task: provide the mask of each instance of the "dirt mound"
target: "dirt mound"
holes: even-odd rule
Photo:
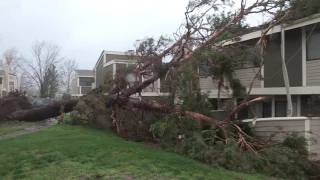
[[[4,121],[8,119],[6,117],[13,112],[21,110],[27,110],[32,109],[32,105],[31,104],[28,100],[26,96],[22,93],[18,91],[12,91],[14,92],[9,92],[8,95],[2,98],[0,98],[0,121]]]

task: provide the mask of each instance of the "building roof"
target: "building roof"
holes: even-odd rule
[[[103,55],[103,54],[112,55],[121,55],[125,56],[127,55],[134,54],[134,50],[124,51],[111,51],[103,50],[98,59],[95,65],[95,66],[94,68],[95,70],[98,65]]]
[[[320,13],[316,14],[296,20],[287,24],[286,23],[279,25],[275,26],[269,30],[266,34],[267,35],[273,34],[276,33],[281,32],[281,28],[285,29],[283,30],[285,31],[313,24],[320,22]],[[261,27],[261,30],[253,31],[249,33],[246,33],[238,37],[241,39],[236,41],[232,40],[231,41],[229,40],[223,41],[220,43],[219,44],[227,45],[232,44],[239,42],[246,41],[251,39],[260,38],[263,32],[267,26],[263,25],[260,25],[262,26],[256,29],[260,29]],[[256,28],[251,28],[254,29]]]
[[[84,70],[79,69],[75,70],[75,71],[78,76],[94,76],[94,71],[92,70]]]

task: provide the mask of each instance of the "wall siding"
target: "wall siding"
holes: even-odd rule
[[[247,88],[249,88],[252,81],[252,80],[256,74],[257,71],[258,73],[259,68],[249,68],[247,69],[236,70],[235,73],[235,77],[239,79],[242,85],[243,85]],[[255,79],[253,84],[253,88],[261,88],[261,81],[257,79]]]
[[[71,90],[72,94],[79,94],[79,90],[77,86],[77,84],[78,78],[76,78],[72,80]]]
[[[103,68],[104,61],[103,63],[104,55],[102,55],[99,63],[96,68],[95,72],[96,82],[96,87],[99,87],[102,83],[103,85],[104,80],[103,82],[104,79]]]
[[[213,82],[212,77],[208,77],[204,78],[199,78],[200,80],[200,86],[201,90],[206,91],[215,90],[219,89],[216,87],[218,87],[218,83],[217,82]]]
[[[306,75],[307,83],[306,81],[307,86],[319,86],[320,84],[320,60],[315,60],[311,61],[307,61],[306,64]]]
[[[268,140],[270,139],[276,141],[280,141],[284,139],[287,135],[287,133],[289,133],[293,131],[297,131],[302,132],[305,130],[305,121],[303,120],[278,120],[276,121],[257,121],[255,127],[252,127],[252,132],[258,139],[264,140]],[[252,126],[251,123],[249,124]]]
[[[320,136],[320,120],[316,120],[312,119],[310,121],[310,131],[312,132],[310,136],[311,140],[310,148],[310,152],[313,153],[318,154],[317,160],[318,159],[320,159],[320,144],[319,140]]]
[[[298,120],[284,120],[278,119],[280,120],[260,121],[258,120],[255,126],[254,125],[253,127],[251,122],[249,122],[249,126],[251,127],[252,132],[258,139],[263,140],[268,140],[270,139],[274,141],[282,141],[286,138],[288,134],[294,131],[299,131],[300,135],[304,136],[306,135],[305,128],[306,122],[304,119]],[[309,118],[310,124],[310,131],[311,133],[309,135],[310,139],[310,157],[315,159],[320,160],[320,142],[315,141],[318,140],[320,136],[320,118],[311,118],[310,120]]]

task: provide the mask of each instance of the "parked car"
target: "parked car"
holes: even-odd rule
[[[54,99],[46,98],[37,98],[39,99],[35,99],[33,102],[33,104],[32,102],[34,108],[38,108],[44,106],[54,103],[55,101]]]

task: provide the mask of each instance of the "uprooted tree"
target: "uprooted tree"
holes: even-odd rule
[[[230,41],[237,41],[237,36],[250,30],[243,23],[244,18],[249,14],[262,13],[267,13],[273,17],[263,26],[262,35],[255,47],[261,54],[260,68],[263,63],[263,50],[266,44],[265,39],[265,34],[271,27],[292,19],[294,12],[287,7],[286,0],[275,1],[273,0],[257,0],[252,4],[248,5],[246,1],[242,0],[237,10],[222,13],[217,10],[221,9],[234,7],[232,2],[223,0],[201,1],[196,0],[190,2],[185,13],[186,18],[184,23],[174,35],[174,40],[167,37],[163,36],[158,39],[149,38],[145,40],[141,40],[136,47],[136,53],[131,55],[138,59],[137,63],[123,72],[117,73],[115,78],[107,82],[110,88],[99,87],[79,101],[91,103],[85,98],[92,98],[91,102],[101,102],[104,106],[100,111],[110,110],[112,119],[119,134],[121,130],[119,112],[120,110],[145,111],[150,111],[169,114],[178,113],[184,116],[190,116],[201,122],[212,122],[222,130],[224,134],[224,138],[228,139],[230,135],[228,132],[232,127],[238,129],[241,136],[247,136],[236,126],[229,122],[233,119],[234,115],[246,107],[257,102],[263,101],[265,97],[261,97],[251,100],[247,98],[251,90],[251,86],[246,94],[245,89],[233,75],[234,67],[244,59],[239,56],[242,52],[243,47],[233,46],[224,46],[223,42]],[[170,87],[170,97],[174,99],[178,97],[182,90],[176,87],[176,85],[180,78],[186,75],[182,70],[186,67],[198,67],[201,62],[207,63],[209,70],[215,72],[211,75],[213,81],[218,81],[219,95],[222,89],[232,90],[231,98],[238,97],[246,97],[244,101],[239,106],[230,108],[229,113],[225,121],[212,119],[212,118],[203,114],[180,108],[171,103],[162,104],[154,101],[147,101],[131,98],[132,95],[138,94],[145,88],[153,84],[157,79],[162,78]],[[30,121],[37,121],[60,115],[62,107],[65,113],[72,111],[78,102],[78,100],[68,100],[66,101],[60,101],[51,105],[37,109],[18,111],[13,110],[0,118]],[[136,78],[134,83],[129,85],[125,75],[133,73]],[[100,112],[92,111],[85,112],[92,118],[98,116]],[[42,75],[35,73],[35,79],[39,78],[39,87],[42,86]],[[192,93],[200,93],[198,83],[194,83],[196,91],[192,91]],[[99,94],[103,94],[108,89],[108,94],[100,98],[94,98]],[[247,148],[254,149],[255,144],[244,144]],[[53,59],[45,59],[45,62],[58,61],[55,55]],[[163,63],[162,59],[172,57],[169,62]],[[228,85],[224,84],[225,78],[229,83]],[[39,57],[41,57],[41,51],[37,51]],[[190,79],[197,79],[196,74]],[[255,78],[259,77],[260,69]],[[148,77],[142,81],[142,76]]]
[[[71,112],[76,108],[80,119],[84,123],[100,123],[99,118],[103,117],[103,123],[111,122],[114,126],[114,131],[120,134],[126,134],[126,137],[131,137],[137,130],[148,133],[147,136],[157,140],[165,135],[171,127],[176,127],[168,138],[179,142],[179,136],[183,135],[188,136],[192,130],[201,129],[206,133],[203,143],[216,143],[229,144],[229,139],[236,139],[235,146],[241,151],[253,152],[257,157],[261,157],[260,150],[269,145],[250,136],[241,126],[233,122],[235,114],[255,103],[263,101],[264,97],[253,99],[249,98],[254,79],[260,78],[261,68],[264,62],[264,49],[267,45],[266,34],[273,26],[295,19],[297,13],[287,4],[288,0],[256,0],[250,5],[246,0],[242,0],[237,11],[223,12],[217,10],[233,7],[231,2],[226,0],[194,0],[189,3],[185,15],[185,22],[174,35],[174,39],[163,36],[157,39],[149,38],[137,42],[135,54],[127,54],[137,60],[135,64],[122,71],[118,71],[115,76],[107,75],[105,84],[80,99],[65,100],[37,109],[23,109],[19,110],[11,109],[1,114],[0,118],[10,120],[37,121],[52,117],[56,117],[63,113]],[[207,73],[218,86],[218,105],[221,93],[229,94],[231,101],[224,104],[227,115],[225,119],[213,119],[209,111],[210,107],[205,95],[200,91],[198,68],[201,64],[205,64]],[[262,32],[261,38],[255,44],[247,45],[237,43],[225,45],[227,41],[238,42],[238,36],[251,30],[243,22],[245,16],[256,13],[265,13],[271,16],[270,20],[260,27]],[[253,56],[260,67],[247,91],[234,76],[235,67],[244,63],[248,55]],[[169,94],[163,102],[141,98],[132,98],[133,94],[139,96],[143,89],[154,84],[159,79],[169,88]],[[232,98],[244,98],[243,102],[237,106],[233,103]],[[149,116],[158,116],[157,121],[144,122]],[[161,62],[165,58],[172,58],[168,63]],[[182,99],[182,104],[174,103],[176,99]],[[253,46],[253,51],[243,52]],[[127,77],[134,77],[133,81]],[[131,127],[137,127],[134,131]]]

